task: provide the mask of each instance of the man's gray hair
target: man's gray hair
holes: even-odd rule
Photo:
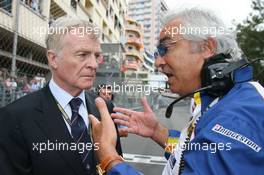
[[[100,32],[99,28],[95,25],[86,20],[75,18],[77,17],[64,16],[55,20],[50,26],[46,35],[45,41],[47,49],[47,50],[51,49],[57,52],[61,49],[61,41],[64,36],[69,33],[76,34],[83,36],[88,34],[91,35],[91,38],[97,40],[100,36]]]
[[[182,30],[183,38],[187,40],[194,41],[202,41],[206,40],[211,37],[215,39],[216,43],[217,43],[216,54],[221,53],[230,53],[233,57],[228,61],[236,61],[241,59],[242,52],[237,43],[236,38],[236,34],[226,27],[222,20],[219,18],[212,12],[208,10],[196,8],[186,9],[172,12],[168,14],[165,21],[165,25],[168,23],[178,19],[181,21],[182,26],[186,31]]]

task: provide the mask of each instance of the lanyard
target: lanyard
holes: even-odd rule
[[[186,148],[188,148],[188,146],[191,140],[192,135],[194,132],[196,126],[199,120],[202,116],[202,109],[200,109],[200,111],[198,115],[199,116],[194,117],[191,122],[188,128],[187,129],[187,137],[185,139],[184,143]],[[184,149],[181,153],[181,155],[179,165],[179,170],[178,174],[181,175],[184,169],[185,164],[184,157],[184,151],[185,151]],[[217,98],[211,102],[208,106],[204,112],[208,110],[213,106],[219,101],[219,98]]]
[[[71,120],[65,111],[62,107],[58,102],[56,99],[56,102],[59,109],[62,114],[62,116],[69,125],[70,127],[72,123],[71,124]],[[87,129],[87,132],[90,137],[90,138],[93,144],[92,129],[92,127],[90,123],[89,124],[89,129]]]
[[[62,114],[62,116],[69,125],[71,126],[72,122],[71,124],[71,120],[65,111],[59,103],[57,101],[57,105],[59,109]]]

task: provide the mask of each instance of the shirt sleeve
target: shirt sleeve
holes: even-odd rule
[[[165,151],[164,155],[167,160],[168,160],[173,150],[177,144],[180,136],[180,132],[176,130],[169,130],[169,134],[166,144]]]
[[[140,175],[140,173],[133,168],[133,167],[126,163],[120,163],[111,168],[109,172],[108,171],[107,175]]]

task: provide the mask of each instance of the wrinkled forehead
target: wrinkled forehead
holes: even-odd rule
[[[182,24],[181,20],[177,19],[173,20],[167,23],[162,29],[160,33],[160,37],[159,40],[161,41],[169,39],[178,40],[180,38],[182,38],[182,36],[179,31],[180,31],[180,26],[182,26]]]

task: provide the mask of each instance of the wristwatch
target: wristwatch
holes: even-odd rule
[[[98,175],[104,175],[105,174],[105,170],[101,170],[103,169],[101,167],[99,163],[96,167]]]
[[[101,163],[96,166],[97,170],[97,173],[100,175],[104,175],[106,173],[106,169],[108,165],[114,161],[118,160],[123,162],[124,160],[121,156],[117,155],[110,155],[112,156],[107,156],[106,158],[101,161]]]

